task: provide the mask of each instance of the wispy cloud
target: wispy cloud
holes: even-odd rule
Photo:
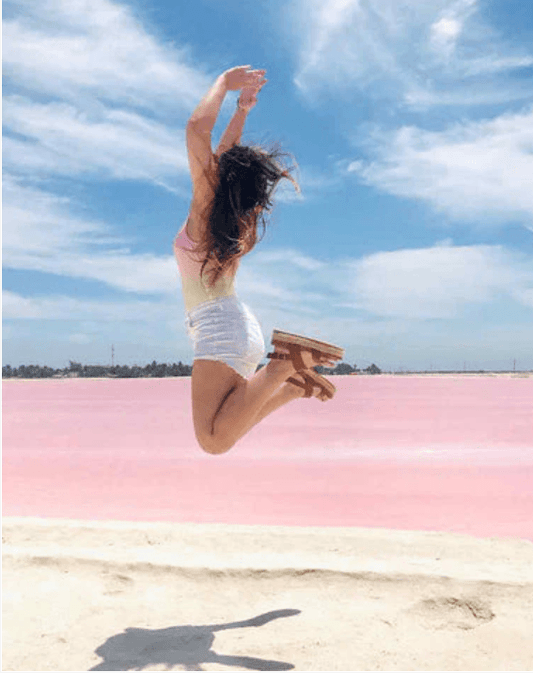
[[[25,296],[19,293],[3,290],[2,298],[4,317],[8,319],[88,321],[93,323],[108,322],[137,322],[154,323],[163,321],[174,314],[174,307],[168,302],[161,301],[157,302],[135,299],[130,301],[120,300],[93,300],[76,298],[64,295],[42,296]]]
[[[115,344],[116,358],[121,363],[144,363],[157,357],[158,361],[190,361],[190,346],[186,338],[182,316],[183,308],[174,298],[140,299],[134,296],[114,299],[97,299],[79,298],[61,294],[45,296],[3,291],[2,298],[4,319],[7,321],[3,331],[5,361],[12,365],[38,363],[58,367],[67,366],[69,358],[87,363],[111,363],[111,345]]]
[[[4,3],[4,11],[14,13],[14,17],[3,21],[4,52],[3,57],[4,72],[14,83],[43,94],[80,103],[84,98],[84,104],[90,106],[95,99],[128,107],[140,107],[160,114],[163,110],[173,116],[191,109],[208,84],[207,75],[191,65],[192,59],[186,48],[179,48],[150,34],[136,17],[130,7],[107,0],[95,0],[89,3],[82,0],[23,0]]]
[[[533,260],[498,246],[479,246],[440,246],[424,249],[377,253],[351,264],[355,305],[373,314],[384,316],[420,319],[451,318],[461,317],[464,310],[473,305],[491,304],[503,297],[526,303],[528,293],[533,286]]]
[[[479,0],[375,0],[316,0],[310,3],[299,0],[292,5],[295,25],[302,26],[299,56],[295,82],[304,93],[311,95],[324,88],[348,95],[356,87],[372,97],[385,98],[416,108],[440,105],[488,104],[524,99],[532,94],[532,82],[500,80],[497,75],[533,66],[533,54],[524,48],[505,41],[484,17]]]
[[[523,313],[533,308],[533,258],[498,246],[454,246],[445,242],[434,247],[377,253],[357,259],[322,261],[309,256],[299,256],[291,249],[274,249],[267,252],[253,252],[243,260],[239,274],[239,294],[260,319],[267,342],[272,328],[297,332],[342,345],[347,349],[347,361],[364,366],[376,361],[380,366],[429,366],[432,360],[440,366],[463,367],[463,357],[482,366],[509,366],[511,356],[528,360],[531,327],[527,324],[499,329],[491,320],[471,322],[471,312],[498,313],[503,305]],[[11,340],[25,338],[26,359],[29,346],[33,359],[58,366],[66,363],[46,356],[44,349],[30,340],[31,325],[48,326],[54,321],[62,321],[61,340],[81,348],[79,356],[69,349],[70,357],[98,360],[109,356],[110,343],[121,342],[120,361],[151,359],[154,346],[169,359],[190,361],[190,349],[183,323],[181,299],[163,294],[146,301],[135,294],[114,299],[96,300],[59,295],[33,296],[4,291],[4,317],[17,321],[17,331],[11,334]],[[290,274],[286,273],[288,260],[292,260]]]
[[[12,172],[28,176],[94,176],[105,179],[139,180],[158,184],[175,191],[176,178],[185,176],[188,171],[183,129],[170,129],[163,124],[129,111],[108,109],[102,106],[95,106],[89,111],[81,111],[73,105],[62,103],[41,104],[18,96],[9,96],[4,99],[3,117],[4,123],[13,135],[4,138],[4,166]]]
[[[430,248],[412,249],[376,253],[357,259],[336,260],[328,263],[306,257],[303,264],[293,263],[299,257],[289,250],[273,251],[269,254],[251,253],[252,260],[243,260],[241,274],[245,280],[244,293],[265,309],[274,309],[280,300],[295,314],[326,314],[341,318],[349,308],[358,319],[393,318],[424,320],[460,318],[468,307],[474,305],[490,305],[503,297],[525,306],[530,306],[533,287],[533,259],[500,246],[477,245],[471,246],[456,246],[441,244]],[[271,279],[283,277],[283,289]],[[286,273],[286,261],[291,260],[291,271]],[[272,292],[273,283],[281,292]]]
[[[192,66],[187,48],[179,48],[153,34],[136,18],[131,7],[106,0],[88,3],[82,0],[27,0],[6,3],[3,29],[5,92],[3,119],[5,134],[3,144],[4,178],[4,266],[14,269],[35,271],[99,281],[119,291],[165,294],[176,290],[177,270],[171,255],[132,254],[127,240],[118,240],[112,226],[103,221],[96,222],[83,215],[83,209],[69,199],[54,192],[55,178],[94,180],[133,180],[155,185],[184,196],[189,183],[183,128],[184,120],[207,86],[209,78],[201,68]]]
[[[477,4],[477,0],[456,0],[453,2],[449,2],[440,12],[437,17],[429,27],[428,46],[433,52],[437,60],[449,62],[455,54],[460,40],[465,28],[466,21],[474,14]]]
[[[463,358],[468,359],[470,366],[512,367],[511,355],[528,362],[531,327],[527,321],[531,313],[533,289],[533,257],[515,252],[500,246],[454,246],[446,241],[434,247],[377,253],[354,259],[319,260],[300,266],[286,263],[293,258],[294,251],[277,249],[264,256],[254,252],[242,262],[239,278],[243,282],[239,294],[248,302],[261,321],[267,340],[271,328],[284,329],[343,345],[347,350],[347,361],[367,365],[375,361],[381,366],[430,366],[432,361],[443,367],[463,367]],[[497,327],[503,310],[522,315],[527,322],[502,329]]]
[[[497,24],[492,26],[481,0],[315,0],[310,3],[295,2],[293,7],[303,26],[296,83],[310,96],[326,87],[332,94],[352,95],[353,89],[363,90],[368,99],[384,97],[389,100],[377,114],[380,123],[363,122],[352,134],[351,142],[358,147],[360,157],[347,168],[363,182],[390,194],[424,201],[450,217],[482,227],[498,223],[519,221],[529,227],[533,219],[533,111],[529,106],[517,111],[517,102],[533,97],[533,79],[517,75],[533,67],[533,52],[530,45],[511,43],[499,34]],[[475,121],[465,121],[465,107],[497,104],[512,106],[512,112],[502,113],[500,108],[487,108],[483,119],[477,107]],[[345,128],[350,128],[350,105],[338,109]],[[428,107],[447,105],[446,117],[434,117]],[[407,113],[410,123],[398,127],[398,120]],[[418,127],[412,121],[422,110],[425,114]]]
[[[44,257],[56,256],[66,249],[80,249],[87,246],[109,243],[113,242],[102,223],[75,216],[71,211],[71,202],[69,198],[55,195],[33,186],[21,184],[11,176],[5,175],[3,182],[3,248],[4,262],[9,268],[11,257],[23,252]]]
[[[326,314],[332,320],[346,319],[347,311],[359,322],[378,319],[428,320],[461,318],[471,305],[490,306],[502,298],[524,307],[531,307],[533,302],[533,258],[497,245],[454,246],[445,241],[433,247],[375,253],[361,258],[323,261],[290,249],[272,249],[268,251],[255,251],[242,260],[238,280],[238,293],[264,316],[281,317],[286,313],[292,321],[319,322]],[[174,259],[169,256],[130,253],[127,249],[86,254],[76,248],[76,236],[86,236],[96,244],[101,233],[97,225],[81,221],[80,230],[73,234],[72,221],[67,221],[62,238],[33,249],[23,246],[23,232],[18,240],[7,239],[5,255],[9,266],[100,281],[115,289],[136,295],[149,293],[157,296],[156,304],[175,305],[179,283]],[[55,297],[27,298],[21,301],[21,308],[16,317],[43,317],[48,309],[50,318],[72,315],[72,306],[81,306],[83,311],[96,309],[94,316],[112,315],[112,303],[97,310],[99,302]],[[9,295],[6,317],[14,317],[15,295]],[[48,203],[41,211],[51,218]],[[54,204],[59,213],[63,204]],[[40,194],[34,194],[35,204]],[[130,307],[132,299],[124,304]]]
[[[178,276],[175,261],[171,255],[162,255],[131,253],[127,240],[114,237],[105,224],[73,215],[74,204],[66,197],[58,197],[34,187],[19,184],[8,177],[4,185],[4,214],[3,263],[7,268],[44,272],[52,274],[99,281],[119,291],[142,293],[171,294],[176,292]]]
[[[430,132],[410,125],[393,132],[374,132],[371,152],[376,157],[368,163],[358,160],[349,165],[348,170],[358,175],[364,182],[396,195],[424,200],[436,208],[455,218],[491,223],[518,219],[530,224],[533,219],[533,111],[529,109],[519,113],[502,115],[492,120],[458,124],[440,132]]]
[[[174,191],[179,190],[187,171],[183,126],[186,116],[208,86],[209,78],[203,70],[193,66],[187,50],[165,42],[148,32],[129,7],[106,0],[97,0],[93,3],[62,0],[44,0],[38,3],[28,0],[18,3],[7,3],[6,8],[14,16],[3,21],[5,97],[3,119],[7,135],[4,142],[4,166],[28,178],[61,175],[77,175],[91,178],[148,181]]]

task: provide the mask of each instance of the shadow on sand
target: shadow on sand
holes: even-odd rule
[[[275,671],[290,670],[295,667],[290,663],[267,660],[244,656],[218,655],[212,648],[215,632],[224,630],[262,626],[275,619],[300,614],[300,610],[286,609],[269,612],[248,620],[224,624],[199,626],[186,625],[153,630],[137,628],[126,628],[124,632],[110,637],[94,651],[104,660],[90,670],[95,671],[115,671],[142,670],[155,665],[166,665],[168,669],[176,665],[182,665],[186,671],[203,671],[201,664],[217,663],[229,666],[240,666],[251,670],[266,671]]]

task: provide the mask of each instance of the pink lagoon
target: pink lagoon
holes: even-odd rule
[[[387,376],[332,376],[338,391],[334,401],[298,400],[269,417],[224,456],[209,456],[200,451],[191,425],[190,378],[6,380],[3,386],[3,515],[76,519],[312,526],[373,527],[466,533],[477,536],[533,537],[533,375],[497,375]]]

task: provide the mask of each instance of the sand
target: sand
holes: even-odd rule
[[[284,670],[317,671],[390,670],[533,670],[533,542],[507,538],[479,538],[443,532],[417,532],[363,528],[328,528],[87,521],[28,518],[4,518],[3,613],[3,671],[162,670]]]

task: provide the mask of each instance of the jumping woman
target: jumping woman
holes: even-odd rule
[[[239,144],[247,115],[257,102],[257,95],[266,82],[264,70],[252,70],[250,66],[239,66],[223,73],[200,102],[187,124],[186,133],[188,155],[193,187],[193,195],[188,217],[174,241],[174,251],[181,275],[188,333],[194,348],[192,379],[192,404],[195,433],[200,446],[208,453],[219,454],[227,451],[256,424],[276,409],[296,398],[314,396],[324,401],[333,397],[336,388],[312,368],[317,365],[332,365],[345,354],[342,348],[302,336],[274,330],[272,338],[273,352],[268,354],[269,364],[257,371],[257,366],[266,353],[260,325],[250,310],[235,294],[234,282],[240,259],[257,244],[257,224],[272,207],[271,197],[277,184],[284,178],[299,187],[290,174],[279,162],[280,153]],[[215,152],[211,145],[211,133],[227,91],[240,91],[237,108]]]

